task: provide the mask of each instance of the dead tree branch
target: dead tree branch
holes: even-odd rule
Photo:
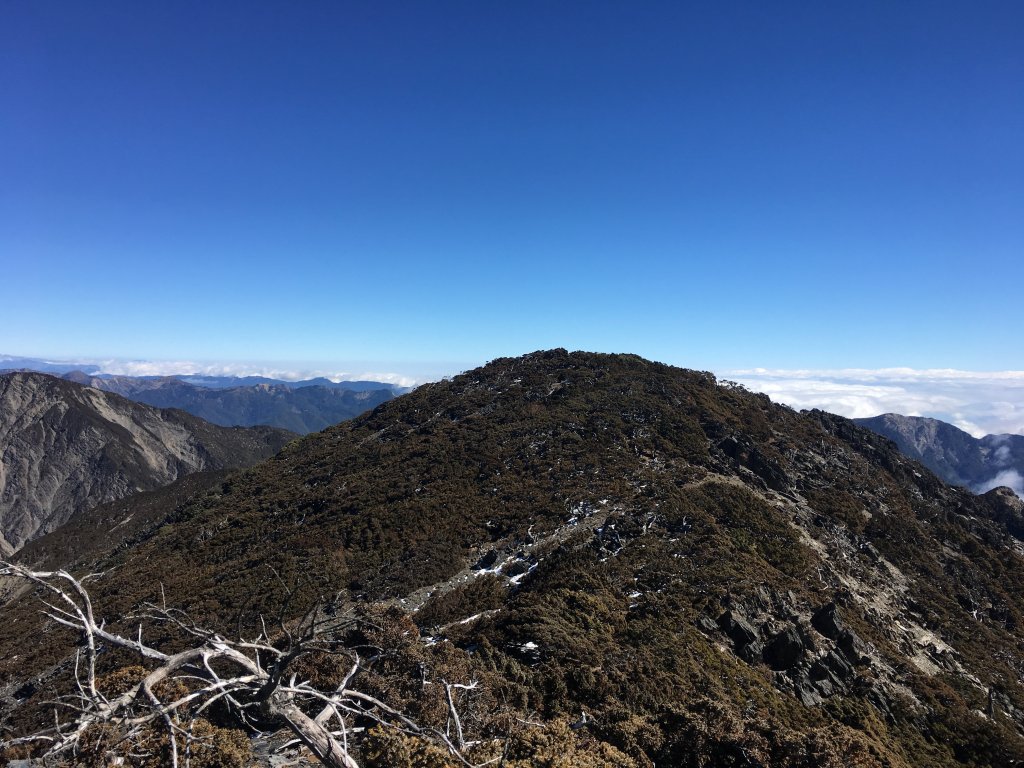
[[[444,683],[455,741],[436,729],[423,728],[381,700],[351,687],[362,668],[358,653],[344,649],[353,662],[339,686],[326,692],[298,679],[292,671],[296,659],[317,651],[337,653],[328,641],[339,620],[328,618],[314,608],[291,626],[278,617],[283,634],[274,641],[264,629],[253,639],[229,639],[195,624],[185,613],[162,604],[144,606],[134,640],[109,630],[97,618],[85,582],[94,576],[77,579],[65,571],[35,571],[16,564],[0,562],[0,576],[22,578],[38,586],[45,595],[43,613],[50,619],[81,634],[82,644],[75,666],[77,692],[62,700],[52,728],[4,743],[0,747],[29,742],[44,742],[47,756],[73,757],[83,745],[83,737],[91,727],[113,726],[122,745],[140,744],[145,734],[161,728],[168,740],[171,768],[188,767],[195,720],[216,703],[225,704],[241,724],[253,727],[267,723],[286,728],[328,768],[360,768],[350,751],[349,734],[357,731],[352,720],[360,716],[387,727],[442,743],[463,765],[471,765],[462,754],[466,747],[452,689],[471,689],[476,686]],[[97,679],[97,655],[104,646],[132,651],[152,668],[140,682],[114,698],[105,696]],[[167,624],[191,640],[193,647],[170,655],[143,642],[143,625],[146,621]]]

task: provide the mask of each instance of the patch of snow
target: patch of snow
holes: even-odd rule
[[[120,522],[115,525],[111,530],[112,531],[119,527],[128,523],[134,516],[134,514],[130,514],[130,515]]]
[[[537,563],[529,567],[526,571],[515,576],[510,578],[509,581],[510,584],[518,585],[522,580],[526,576],[531,573],[537,568]]]

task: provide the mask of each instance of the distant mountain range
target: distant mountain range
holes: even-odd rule
[[[388,385],[362,382],[355,383],[363,389],[344,388],[341,384],[297,386],[297,383],[268,380],[255,384],[228,386],[226,377],[218,377],[214,385],[192,383],[194,378],[211,381],[204,377],[153,377],[93,376],[77,371],[64,374],[63,378],[94,388],[119,394],[135,401],[162,408],[179,408],[215,424],[223,426],[241,426],[270,425],[302,434],[318,431],[367,411],[394,397],[396,392]],[[260,377],[247,377],[238,381],[251,380]]]
[[[389,391],[396,395],[406,392],[412,388],[376,381],[360,380],[336,382],[325,377],[318,377],[295,381],[256,376],[235,377],[231,376],[211,376],[196,374],[174,376],[180,380],[198,386],[210,388],[232,388],[261,385],[283,386],[292,389],[305,388],[315,386],[359,392],[370,391]],[[165,377],[136,377],[141,380],[167,378]]]
[[[976,438],[954,426],[935,419],[894,414],[885,414],[878,417],[855,419],[856,423],[894,441],[903,454],[922,463],[947,483],[965,487],[979,494],[1001,486],[1011,487],[1019,496],[1024,497],[1024,436],[1007,434]]]
[[[179,408],[220,426],[245,426],[268,425],[303,434],[318,431],[367,411],[409,389],[383,382],[369,381],[335,381],[322,377],[296,381],[288,381],[259,376],[215,376],[196,374],[168,376],[126,376],[105,374],[96,366],[0,355],[0,373],[22,370],[38,371],[61,376],[70,381],[120,395],[136,401],[161,408]]]
[[[18,371],[32,371],[48,373],[58,375],[75,370],[79,370],[92,374],[99,374],[101,370],[99,366],[81,363],[71,363],[60,361],[50,361],[41,359],[0,354],[0,373]]]
[[[247,466],[269,457],[296,436],[291,432],[271,427],[227,428],[213,425],[180,410],[162,410],[43,373],[21,372],[0,375],[0,554],[7,555],[37,535],[53,531],[81,511],[145,490],[155,489],[193,472]]]

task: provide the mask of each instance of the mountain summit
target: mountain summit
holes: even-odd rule
[[[290,444],[276,458],[234,475],[214,491],[171,509],[135,548],[113,551],[90,568],[107,572],[92,585],[104,616],[117,618],[164,599],[199,622],[242,633],[268,616],[299,616],[322,594],[373,620],[340,642],[381,650],[363,674],[389,705],[444,730],[446,710],[429,680],[476,680],[475,695],[465,697],[461,726],[478,745],[504,744],[509,765],[543,764],[541,755],[573,755],[568,766],[1006,766],[1024,760],[1024,622],[1022,545],[1007,531],[1002,497],[979,497],[944,484],[885,440],[848,420],[818,411],[799,413],[705,373],[679,369],[634,357],[555,350],[495,361],[447,381],[428,384],[353,420]],[[0,631],[0,667],[0,687],[24,692],[7,706],[8,728],[27,729],[73,667],[73,657],[26,643],[38,621],[30,600],[5,607],[11,619]],[[366,767],[442,765],[416,737],[368,733],[354,748]]]

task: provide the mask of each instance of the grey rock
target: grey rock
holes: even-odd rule
[[[759,636],[757,630],[741,615],[731,610],[723,613],[719,618],[717,623],[730,638],[738,650],[758,640]]]
[[[863,642],[858,635],[851,630],[845,629],[841,633],[837,641],[837,647],[840,649],[847,660],[854,664],[860,664],[864,662],[863,654],[865,647]]]
[[[703,632],[706,634],[714,634],[719,628],[715,621],[707,615],[701,614],[695,621],[696,626]]]
[[[855,671],[852,665],[837,651],[833,650],[818,660],[811,666],[808,675],[813,682],[818,683],[828,681],[832,687],[842,689],[855,675]]]
[[[750,440],[743,436],[728,436],[719,442],[717,447],[727,456],[737,464],[748,469],[762,481],[766,487],[779,491],[785,491],[791,483],[789,478],[776,461],[769,458]]]
[[[829,603],[814,613],[811,620],[812,625],[819,633],[828,638],[834,640],[838,639],[844,628],[842,623],[838,615],[835,603]]]
[[[805,680],[798,680],[795,686],[795,692],[798,698],[804,705],[809,707],[818,705],[823,702],[823,698],[817,690]]]
[[[754,664],[762,658],[764,645],[759,641],[755,641],[738,648],[738,654],[740,658],[750,664]]]
[[[820,693],[822,697],[827,698],[832,696],[839,692],[833,684],[831,680],[827,679],[825,679],[814,682],[814,688]]]
[[[494,549],[490,549],[482,556],[473,567],[476,570],[486,570],[492,568],[498,560],[498,552]]]
[[[787,670],[794,667],[804,653],[804,646],[797,627],[791,625],[773,637],[764,648],[762,655],[763,660],[774,670],[779,671]]]

